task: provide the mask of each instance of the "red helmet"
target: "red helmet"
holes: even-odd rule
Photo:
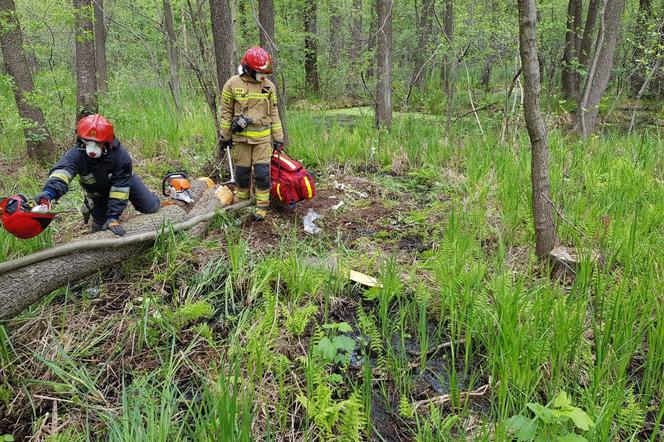
[[[10,233],[16,237],[22,239],[28,239],[37,236],[47,228],[56,215],[48,213],[32,213],[29,201],[24,195],[17,194],[5,198],[0,201],[0,217],[3,227]]]
[[[268,74],[272,74],[272,61],[268,52],[264,49],[260,47],[252,47],[246,51],[241,61],[241,65],[246,66],[250,69],[259,73]]]
[[[99,114],[93,114],[80,119],[77,125],[77,136],[83,139],[92,140],[97,142],[112,143],[115,137],[114,134],[114,130],[112,124],[106,118]]]

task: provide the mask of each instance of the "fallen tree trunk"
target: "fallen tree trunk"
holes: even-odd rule
[[[86,235],[85,239],[64,244],[14,260],[0,264],[0,320],[10,319],[41,298],[54,290],[85,278],[99,271],[113,266],[141,253],[159,236],[165,224],[169,224],[169,230],[178,231],[196,228],[194,233],[197,237],[203,234],[208,221],[214,217],[217,209],[228,211],[238,210],[251,204],[251,201],[224,207],[224,203],[215,196],[218,187],[202,191],[198,182],[194,183],[194,193],[199,196],[188,212],[178,205],[166,206],[156,214],[136,216],[123,224],[127,231],[125,237],[117,237],[109,231]]]

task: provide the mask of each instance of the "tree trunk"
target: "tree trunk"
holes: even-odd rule
[[[95,49],[95,59],[96,63],[98,87],[101,92],[108,92],[108,75],[106,53],[106,44],[107,34],[106,29],[104,7],[103,0],[94,0],[94,27]]]
[[[229,0],[210,0],[211,23],[215,54],[218,87],[221,92],[225,83],[235,72],[234,47],[234,33],[232,17],[231,5]]]
[[[546,258],[551,250],[557,245],[558,240],[550,201],[549,158],[547,132],[540,108],[540,71],[537,53],[536,23],[537,19],[535,0],[518,0],[519,10],[519,19],[520,55],[522,64],[524,80],[524,114],[531,145],[531,177],[533,214],[536,244],[536,254],[541,259]]]
[[[480,76],[480,83],[483,89],[488,92],[490,89],[491,76],[494,62],[501,57],[502,48],[503,42],[498,41],[494,38],[490,37],[488,42],[489,52],[486,57]],[[489,15],[492,22],[496,23],[500,20],[499,15],[499,4],[498,0],[491,0],[490,4],[490,8],[487,12]]]
[[[277,90],[278,104],[278,110],[284,135],[284,139],[287,144],[288,141],[288,134],[285,107],[285,99],[279,86],[281,82],[276,75],[278,64],[278,52],[276,44],[275,29],[275,16],[273,0],[260,0],[259,6],[260,38],[260,45],[269,52],[272,58],[274,73],[272,78]]]
[[[98,113],[97,90],[97,79],[93,24],[92,19],[93,15],[92,0],[73,0],[74,11],[75,15],[75,51],[77,86],[77,108],[76,121],[88,115],[94,114]]]
[[[431,41],[432,31],[434,0],[423,0],[421,10],[416,25],[418,29],[418,37],[417,46],[413,56],[414,68],[412,76],[413,85],[420,86],[424,85],[424,65],[427,61],[429,55],[427,50]]]
[[[393,0],[376,0],[376,14],[378,26],[377,39],[377,64],[376,108],[375,117],[376,123],[376,127],[390,129],[392,121],[392,105],[391,101],[392,73],[392,18]]]
[[[487,91],[489,90],[490,83],[493,64],[493,58],[490,54],[485,61],[480,76],[480,83],[483,89]]]
[[[371,53],[372,61],[368,65],[366,72],[366,76],[370,78],[374,77],[376,69],[374,60],[375,60],[376,49],[378,28],[378,21],[376,12],[377,4],[378,0],[369,0],[372,2],[371,13],[367,43],[367,48],[370,55]]]
[[[608,84],[613,65],[619,32],[620,21],[626,0],[606,0],[604,11],[600,16],[600,27],[594,57],[584,89],[584,94],[575,116],[575,128],[585,140],[593,131],[597,122],[599,104]]]
[[[575,65],[577,60],[578,46],[577,42],[582,11],[582,0],[569,0],[568,4],[565,43],[563,53],[563,66],[561,79],[563,95],[565,99],[571,99],[576,97],[578,92],[578,72]]]
[[[236,30],[240,35],[243,41],[249,40],[247,22],[246,1],[238,1],[237,4],[237,23]],[[262,42],[260,46],[263,46]],[[251,23],[254,24],[254,22]]]
[[[450,88],[452,66],[453,62],[450,62],[450,58],[454,57],[453,37],[454,29],[454,15],[453,0],[444,0],[445,10],[443,24],[444,27],[443,32],[443,36],[448,49],[443,61],[441,75],[444,89],[449,92]]]
[[[193,236],[199,237],[205,234],[207,224],[215,215],[216,210],[223,207],[223,211],[232,211],[248,206],[252,202],[247,202],[225,207],[223,202],[215,195],[217,188],[199,192],[201,196],[192,206],[188,212],[178,206],[166,206],[156,214],[136,216],[124,223],[128,235],[120,238],[107,231],[94,234],[85,235],[85,239],[60,245],[21,259],[36,261],[30,263],[10,261],[0,264],[0,266],[17,266],[8,270],[0,268],[0,320],[7,320],[12,318],[45,295],[56,289],[76,282],[91,275],[109,268],[143,252],[146,246],[152,244],[161,231],[164,222],[170,223],[174,230],[186,230]],[[192,186],[204,186],[197,179]],[[28,287],[24,281],[31,281]]]
[[[305,86],[311,91],[317,94],[320,90],[319,81],[319,76],[317,62],[318,57],[317,30],[317,0],[305,0],[304,11],[304,19],[305,35],[304,39],[305,49]]]
[[[592,39],[598,14],[603,0],[590,0],[586,21],[580,45],[578,59],[579,57],[579,65],[581,69],[587,72],[590,56],[592,52]]]
[[[350,57],[351,65],[353,68],[357,66],[361,55],[363,23],[362,20],[363,14],[362,0],[352,0],[352,5],[351,32],[352,38],[349,40],[350,44]]]
[[[179,111],[180,107],[180,90],[179,65],[177,43],[177,37],[175,31],[174,21],[172,11],[170,0],[163,0],[164,18],[165,32],[164,34],[168,58],[171,77],[169,81],[169,84],[176,109]]]
[[[340,67],[342,49],[343,45],[342,38],[343,34],[342,29],[345,29],[344,22],[344,17],[341,9],[337,3],[337,0],[327,0],[330,20],[329,33],[329,66],[334,69]]]
[[[33,79],[23,49],[23,39],[13,0],[0,0],[0,46],[6,72],[12,77],[14,83],[13,90],[17,107],[20,117],[26,121],[24,129],[28,157],[35,160],[48,161],[55,154],[56,148],[47,129],[43,114],[40,108],[29,103],[27,97],[34,89]]]
[[[652,0],[639,0],[639,9],[637,15],[634,39],[634,52],[632,58],[634,65],[634,72],[630,79],[630,83],[633,96],[637,95],[642,85],[646,79],[647,73],[650,69],[650,63],[645,64],[640,60],[647,59],[655,59],[656,57],[647,55],[647,52],[650,48],[649,35],[651,31],[649,27],[649,23],[652,16]]]

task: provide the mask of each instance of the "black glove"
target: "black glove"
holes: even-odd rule
[[[233,118],[231,126],[231,131],[232,133],[236,133],[244,131],[253,121],[252,119],[247,117],[241,116],[237,116]]]
[[[221,149],[225,149],[227,148],[232,149],[233,147],[232,140],[228,139],[230,140],[220,140],[220,145]]]
[[[116,235],[121,236],[125,235],[126,231],[120,224],[118,220],[114,218],[107,219],[107,220],[102,227],[102,231],[109,230]]]
[[[50,205],[50,201],[53,199],[52,194],[46,191],[43,191],[38,194],[32,198],[36,205],[47,204],[45,205]]]
[[[273,144],[275,150],[280,153],[283,152],[284,148],[284,142],[282,141],[275,141]]]

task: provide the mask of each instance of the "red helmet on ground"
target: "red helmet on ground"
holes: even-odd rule
[[[260,47],[252,47],[246,51],[241,61],[241,65],[246,66],[250,69],[259,73],[268,74],[272,74],[272,61],[268,52],[264,49]]]
[[[0,201],[0,219],[4,228],[10,233],[16,237],[23,239],[33,238],[43,232],[49,225],[56,215],[48,213],[32,213],[29,201],[24,195],[17,194],[5,198]]]
[[[106,143],[112,143],[115,138],[113,126],[106,118],[99,114],[93,114],[80,119],[77,125],[77,136],[83,139]]]

